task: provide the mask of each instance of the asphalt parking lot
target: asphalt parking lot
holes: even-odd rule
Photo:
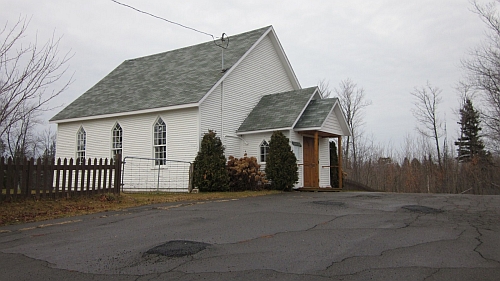
[[[229,200],[165,204],[22,225],[0,227],[0,280],[270,280],[500,280],[500,196],[408,194],[349,192],[337,193],[303,193],[293,192],[267,196]]]

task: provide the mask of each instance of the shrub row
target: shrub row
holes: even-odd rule
[[[274,132],[269,143],[269,149],[265,172],[261,171],[261,166],[257,162],[256,157],[249,157],[245,154],[243,158],[237,158],[230,156],[227,162],[224,153],[225,149],[220,139],[214,131],[209,130],[202,139],[201,146],[194,163],[193,183],[201,192],[230,191],[259,190],[266,188],[289,191],[298,180],[298,170],[294,153],[291,151],[288,138],[280,132]]]

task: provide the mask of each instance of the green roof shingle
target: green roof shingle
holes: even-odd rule
[[[263,96],[259,102],[248,116],[237,131],[238,133],[285,128],[292,127],[294,123],[299,117],[300,114],[307,104],[317,87],[312,87],[310,88],[302,89]]]
[[[225,74],[221,72],[221,49],[211,41],[205,43],[166,52],[125,61],[100,81],[53,117],[52,121],[142,110],[194,103],[199,102],[204,96],[219,80]],[[228,48],[224,52],[224,67],[229,69],[245,54],[271,26],[236,35],[231,36]]]
[[[295,126],[295,128],[316,128],[321,127],[334,105],[338,98],[329,98],[327,99],[321,99],[311,100],[311,101]]]

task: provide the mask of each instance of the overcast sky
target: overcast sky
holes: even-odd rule
[[[328,81],[331,88],[336,88],[341,80],[349,78],[365,90],[366,96],[373,104],[366,109],[364,132],[378,143],[400,147],[406,135],[415,134],[415,120],[410,110],[414,107],[410,93],[416,87],[424,86],[428,82],[442,90],[441,118],[446,118],[449,139],[456,138],[458,134],[457,117],[454,111],[459,105],[455,86],[463,76],[460,61],[467,57],[467,53],[484,39],[485,27],[477,15],[472,12],[469,0],[424,0],[412,1],[388,0],[368,1],[364,0],[252,1],[159,1],[121,0],[119,1],[168,19],[219,36],[224,32],[229,36],[269,25],[273,25],[302,87],[315,86],[322,80]],[[125,60],[175,49],[212,40],[208,36],[147,16],[107,0],[43,0],[0,0],[0,24],[13,23],[25,16],[32,18],[25,40],[31,40],[37,36],[39,42],[46,41],[54,33],[56,37],[63,36],[60,45],[60,53],[70,52],[74,55],[67,66],[75,81],[52,105],[67,105],[91,87]],[[63,108],[59,108],[45,115],[46,121]]]

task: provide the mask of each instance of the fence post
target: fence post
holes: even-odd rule
[[[79,188],[82,194],[83,194],[84,189],[85,185],[85,171],[86,163],[85,159],[81,159],[79,160],[77,159],[76,161],[79,166],[77,168],[75,172],[77,173],[79,169],[80,171],[80,186]],[[76,195],[78,191],[77,186],[76,184],[74,188],[74,192]]]
[[[110,163],[108,167],[109,174],[107,178],[108,186],[108,192],[112,192],[112,193],[116,192],[114,190],[115,187],[114,184],[113,173],[115,169],[114,168],[114,167],[116,160],[112,159],[110,159]]]
[[[33,185],[36,180],[36,175],[32,174],[36,171],[35,169],[35,165],[34,158],[29,158],[31,159],[26,159],[27,166],[26,171],[27,176],[24,188],[25,188],[25,193],[27,197],[31,197],[32,195]]]
[[[49,162],[47,157],[46,156],[43,160],[42,167],[41,171],[43,172],[43,176],[41,184],[42,184],[43,188],[43,193],[44,197],[50,197],[51,195],[51,186],[50,188],[48,182],[49,172],[48,174],[49,168]]]
[[[115,158],[116,158],[115,165],[114,170],[115,168],[114,187],[114,193],[116,194],[120,194],[121,175],[122,171],[121,170],[122,165],[121,163],[122,157],[121,159],[121,154],[117,154]]]
[[[91,194],[96,194],[96,180],[97,162],[97,158],[94,158],[93,165],[91,166],[92,174],[92,189]]]
[[[110,186],[107,185],[108,179],[108,169],[109,171],[108,159],[106,158],[104,162],[103,179],[103,190],[105,193],[109,192]]]
[[[87,164],[86,167],[86,181],[87,187],[86,185],[86,190],[85,194],[87,195],[91,194],[90,188],[91,180],[90,174],[91,170],[92,161],[91,158],[88,158]]]
[[[158,163],[158,167],[157,182],[157,192],[159,192],[160,188],[160,182],[159,184],[160,180],[160,171],[161,165],[162,164]]]
[[[102,168],[103,160],[101,157],[99,160],[99,163],[97,167],[98,172],[97,187],[97,193],[103,193],[103,188],[101,184],[102,176]]]
[[[4,163],[5,159],[6,158],[0,157],[0,197],[0,201],[4,201],[3,190],[6,189],[7,189],[6,184],[6,178],[7,180],[6,174],[7,172],[5,168],[6,168]],[[7,192],[7,191],[8,190],[4,191]]]
[[[5,199],[3,195],[3,191],[4,189],[6,190],[7,183],[6,180],[6,172],[7,168],[5,165],[5,159],[6,158],[2,157],[0,159],[0,171],[1,175],[0,184],[0,201],[4,201]]]
[[[123,192],[124,184],[125,167],[127,157],[123,157],[125,158],[121,159],[122,164],[121,167],[121,178],[120,187],[120,191]]]
[[[61,160],[60,157],[57,161],[57,163],[55,167],[54,165],[54,170],[52,171],[56,172],[55,179],[55,191],[56,197],[62,197],[62,195],[60,192],[60,172],[61,164]]]
[[[189,193],[191,193],[194,187],[193,184],[193,179],[194,167],[194,163],[190,163],[189,169],[189,173],[188,188]]]
[[[15,182],[15,178],[13,174],[13,164],[12,157],[9,157],[7,162],[6,177],[6,198],[8,199],[10,196],[10,190],[14,184]]]
[[[41,162],[41,158],[38,158],[36,162],[36,169],[35,167],[36,174],[35,178],[36,178],[35,182],[36,198],[39,199],[41,198],[40,189],[41,181],[41,170],[42,172],[41,166],[42,166]]]
[[[29,198],[31,191],[30,184],[31,186],[31,175],[33,167],[33,162],[31,159],[25,158],[24,161],[24,166],[23,171],[24,175],[23,175],[21,183],[22,193],[24,193],[25,198]]]
[[[22,168],[22,164],[23,160],[22,158],[16,158],[18,159],[14,159],[13,166],[14,164],[15,181],[15,185],[11,188],[13,188],[13,197],[16,198],[20,192],[20,190],[18,190],[22,187],[20,186],[23,174]]]
[[[67,162],[67,158],[66,157],[64,161],[65,169],[66,169],[64,172],[68,171],[68,180],[67,184],[68,184],[65,196],[69,198],[72,194],[73,173],[74,170],[75,172],[75,181],[74,179],[75,189],[78,184],[78,170],[76,170],[73,164],[73,158],[70,158],[68,165],[69,166],[66,166]]]

